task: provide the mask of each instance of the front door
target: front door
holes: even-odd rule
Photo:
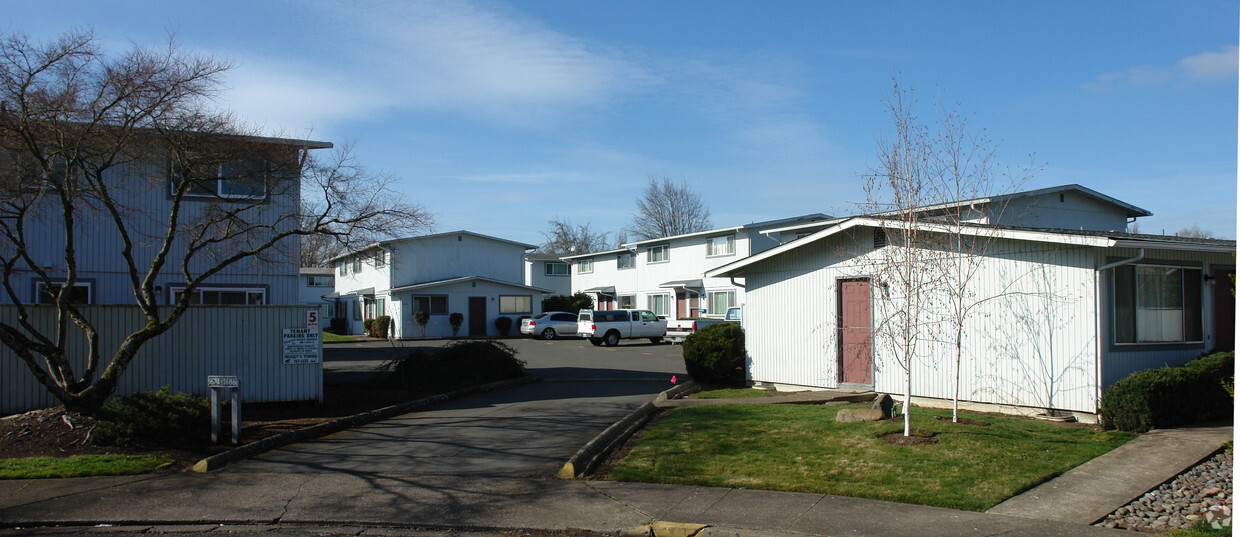
[[[1213,275],[1215,279],[1214,292],[1214,309],[1215,347],[1221,349],[1229,349],[1234,348],[1235,329],[1235,277],[1236,271],[1232,269],[1215,269]]]
[[[469,323],[468,333],[470,337],[484,337],[487,333],[487,301],[486,297],[468,297]]]
[[[865,385],[873,385],[872,368],[872,346],[870,281],[863,279],[840,281],[838,286],[839,354],[841,377],[841,384]]]

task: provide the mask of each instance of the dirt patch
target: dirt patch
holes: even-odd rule
[[[144,454],[163,454],[171,457],[175,462],[163,471],[179,471],[187,469],[203,458],[230,449],[231,445],[215,445],[183,439],[172,439],[159,445],[101,446],[89,442],[88,437],[95,424],[93,417],[56,407],[0,418],[0,459],[39,456],[64,457],[76,455],[111,454],[139,455]],[[324,385],[324,402],[320,405],[309,402],[243,404],[240,444],[245,444],[286,432],[430,395],[417,391],[385,388],[379,386],[335,385]],[[223,434],[228,435],[229,427],[225,422]]]
[[[964,418],[958,418],[957,424],[964,425],[984,427],[990,427],[990,423]],[[951,417],[945,416],[939,416],[937,415],[933,418],[940,421],[951,421]]]
[[[881,440],[887,443],[895,445],[904,445],[908,446],[915,445],[930,445],[938,443],[938,438],[931,433],[927,433],[919,431],[913,430],[909,436],[905,436],[902,431],[898,431],[884,434],[879,436]]]

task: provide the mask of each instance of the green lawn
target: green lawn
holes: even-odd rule
[[[351,336],[340,335],[333,333],[325,331],[321,331],[322,337],[323,342],[350,342],[357,341],[357,339]]]
[[[914,430],[937,435],[938,444],[913,446],[890,445],[878,438],[881,434],[903,430],[901,420],[840,424],[833,420],[841,406],[802,405],[723,405],[674,408],[655,426],[610,475],[617,480],[812,492],[981,511],[1131,440],[1135,435],[1116,431],[1098,432],[1089,428],[986,415],[966,415],[970,419],[990,426],[952,424],[949,411],[913,409]]]
[[[141,474],[172,464],[172,459],[162,455],[127,456],[123,455],[80,455],[65,458],[37,457],[10,459],[0,459],[0,479],[19,479],[58,478]]]

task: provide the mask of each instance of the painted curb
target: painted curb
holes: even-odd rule
[[[560,479],[574,479],[593,471],[606,455],[622,443],[644,425],[649,416],[658,409],[658,403],[679,397],[684,394],[699,389],[695,382],[690,381],[664,391],[659,394],[651,401],[645,403],[610,426],[586,444],[571,457],[555,475]]]
[[[356,427],[410,412],[449,400],[511,386],[535,382],[540,380],[530,374],[522,377],[484,384],[426,397],[330,421],[266,438],[202,459],[192,467],[192,471],[202,473],[214,471],[232,462],[250,457],[297,442],[317,438],[347,429]]]

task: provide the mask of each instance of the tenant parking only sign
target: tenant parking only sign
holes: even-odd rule
[[[287,365],[321,363],[320,335],[318,329],[306,328],[283,329],[283,363]]]

